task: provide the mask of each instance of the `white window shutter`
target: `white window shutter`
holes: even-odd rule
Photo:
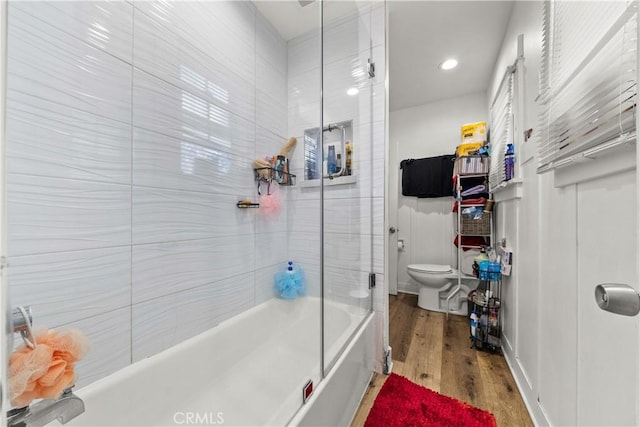
[[[552,46],[551,42],[552,24],[551,20],[552,16],[552,3],[548,0],[544,2],[543,9],[542,49],[539,76],[539,100],[545,100],[548,96],[550,89],[550,66]]]
[[[506,181],[505,170],[505,152],[508,144],[513,143],[513,91],[514,67],[509,67],[494,99],[491,109],[490,139],[491,143],[491,158],[489,176],[489,187],[492,192]]]
[[[612,147],[617,142],[625,142],[635,137],[635,116],[637,93],[636,71],[637,63],[637,3],[633,1],[578,2],[562,0],[544,4],[543,46],[539,102],[543,105],[539,119],[538,146],[538,172],[544,172],[569,163],[601,146]]]

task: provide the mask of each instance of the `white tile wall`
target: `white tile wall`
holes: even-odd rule
[[[157,299],[133,305],[133,360],[137,361],[171,347],[177,343],[212,328],[222,321],[253,307],[253,272],[249,272],[175,294],[165,295]]]
[[[191,138],[178,139],[162,134],[142,129],[136,127],[133,131],[133,184],[139,186],[232,195],[250,195],[255,187],[251,167],[252,159],[245,154],[231,153],[217,150],[206,140]],[[273,144],[273,139],[266,142]]]
[[[326,199],[324,205],[325,213],[324,226],[326,232],[339,233],[364,234],[371,234],[378,235],[382,233],[382,226],[384,218],[384,202],[383,198],[348,198],[346,199]]]
[[[133,249],[133,270],[132,275],[133,287],[132,298],[134,303],[192,288],[232,276],[242,272],[251,271],[255,269],[254,256],[254,245],[253,236],[249,235],[245,237],[239,236],[223,237],[212,239],[185,241],[179,241],[148,245],[136,245]]]
[[[282,71],[282,69],[271,64],[271,59],[267,59],[261,55],[257,55],[256,62],[256,88],[270,99],[279,100],[281,104],[286,105],[287,87],[286,73]]]
[[[259,233],[255,235],[255,264],[256,269],[268,268],[276,265],[282,268],[282,260],[288,260],[288,247],[286,239],[287,234],[285,230],[272,233]],[[264,281],[268,283],[272,282],[272,276],[264,277]]]
[[[131,251],[128,246],[120,247],[11,257],[11,302],[15,305],[30,305],[34,313],[34,328],[39,329],[55,327],[125,307],[130,304],[130,295]]]
[[[217,194],[181,191],[154,188],[134,187],[133,193],[132,220],[132,241],[134,245],[140,244],[212,238],[220,236],[238,236],[239,240],[244,236],[254,234],[254,217],[247,215],[236,207],[237,197]]]
[[[336,61],[348,57],[356,57],[361,52],[369,50],[372,35],[370,26],[371,14],[367,8],[350,16],[343,17],[329,24],[325,29],[323,40],[324,54],[323,60],[326,67]],[[330,2],[324,7],[331,8]]]
[[[76,387],[82,387],[100,379],[127,366],[131,363],[131,307],[126,307],[121,309],[107,312],[88,318],[75,321],[61,326],[61,329],[79,329],[89,338],[91,346],[85,358],[76,364]]]
[[[19,16],[31,15],[35,19],[42,21],[41,28],[46,29],[54,28],[131,64],[132,54],[132,37],[133,25],[132,4],[118,1],[113,2],[101,1],[90,2],[76,1],[57,2],[43,1],[34,1],[32,2],[14,2],[12,6],[10,21],[14,19],[14,13],[20,12]]]
[[[36,254],[129,245],[131,232],[130,186],[90,181],[53,178],[22,174],[10,174],[8,178],[8,246],[9,256]],[[37,173],[37,171],[24,170],[23,172]]]
[[[7,102],[7,120],[12,124],[7,129],[7,139],[12,142],[8,147],[8,154],[11,159],[7,166],[10,174],[28,171],[39,176],[53,177],[122,184],[129,184],[131,175],[131,128],[130,124],[103,117],[65,106],[39,98],[35,91],[30,94],[10,92]]]
[[[260,128],[275,135],[277,140],[288,140],[286,123],[280,119],[283,117],[287,117],[287,110],[286,105],[276,101],[280,98],[275,98],[261,91],[257,91],[256,96],[256,125]],[[287,94],[286,92],[278,91],[278,92]],[[277,77],[282,77],[279,73]]]
[[[192,2],[187,6],[169,2],[135,2],[136,11],[134,16],[136,20],[139,12],[145,14],[164,26],[167,30],[184,41],[183,48],[190,49],[215,59],[226,66],[232,73],[249,82],[254,81],[256,51],[255,46],[255,7],[247,2]]]
[[[255,273],[255,279],[254,281],[255,285],[253,290],[254,294],[255,304],[259,304],[272,298],[275,292],[274,287],[274,276],[278,271],[282,269],[281,259],[285,258],[279,258],[276,264],[260,268],[256,268]],[[287,257],[285,252],[282,256]]]
[[[8,60],[7,79],[8,91],[35,95],[40,98],[80,110],[123,122],[130,122],[131,112],[131,69],[130,65],[104,51],[89,44],[18,9],[11,3],[9,11],[10,17],[8,25]]]
[[[287,44],[249,2],[179,2],[18,2],[10,3],[8,79],[9,224],[10,286],[12,304],[32,305],[37,328],[80,328],[93,344],[90,354],[78,365],[80,387],[136,361],[172,346],[274,296],[272,275],[287,260],[289,247],[286,230],[288,189],[279,189],[284,209],[277,215],[267,216],[254,209],[238,210],[234,204],[241,198],[258,198],[252,168],[253,157],[276,154],[287,139]]]
[[[255,96],[255,88],[254,81],[241,79],[217,57],[204,54],[198,47],[184,48],[191,45],[175,33],[176,29],[162,20],[137,11],[135,21],[136,41],[134,45],[134,66],[198,97],[247,119],[253,119]]]
[[[320,50],[320,32],[316,29],[293,39],[287,42],[287,50],[288,62],[287,64],[289,77],[300,75],[308,71],[321,67],[321,59],[317,54]]]
[[[277,31],[268,21],[265,17],[258,13],[256,16],[256,51],[259,57],[265,60],[277,70],[281,74],[286,76],[287,70],[287,42],[281,38]]]
[[[255,121],[239,116],[205,99],[139,70],[134,70],[133,93],[133,121],[135,126],[173,137],[174,138],[204,145],[215,151],[245,155],[253,151],[254,131]],[[243,116],[255,117],[255,106],[249,111],[244,112]]]
[[[222,321],[252,307],[253,303],[253,292],[254,272],[252,271],[211,283],[179,293],[164,295],[159,298],[133,305],[132,310],[133,340],[133,360],[136,361],[155,354],[172,346],[188,337],[193,336],[215,326]]]

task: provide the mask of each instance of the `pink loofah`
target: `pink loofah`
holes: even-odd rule
[[[266,214],[270,216],[276,216],[280,212],[281,208],[281,203],[279,195],[279,190],[278,186],[275,182],[271,182],[269,194],[262,195],[259,199],[260,206],[260,210]]]
[[[23,407],[29,405],[32,400],[40,398],[55,398],[61,395],[64,390],[74,384],[75,379],[74,368],[75,362],[79,360],[87,353],[89,345],[87,338],[79,331],[75,330],[59,333],[51,330],[38,334],[35,340],[37,345],[33,349],[24,345],[17,349],[9,358],[9,370],[8,381],[11,403],[16,407]]]

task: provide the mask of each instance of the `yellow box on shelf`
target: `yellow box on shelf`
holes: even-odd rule
[[[476,142],[472,143],[465,143],[461,144],[457,147],[456,154],[458,157],[467,156],[471,154],[475,154],[476,151],[484,145],[484,142]]]
[[[470,143],[482,143],[486,142],[486,131],[487,129],[486,122],[485,121],[462,125],[461,130],[461,144]]]

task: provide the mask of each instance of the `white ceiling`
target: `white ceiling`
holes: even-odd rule
[[[259,11],[267,18],[278,31],[284,40],[289,40],[319,27],[320,19],[320,1],[314,1],[303,7],[297,0],[254,0],[254,3]],[[333,20],[353,13],[357,8],[357,3],[353,1],[331,1],[330,7],[325,7],[323,18],[325,22],[329,22]]]
[[[430,1],[409,1],[387,0],[389,15],[389,98],[391,111],[406,108],[487,89],[496,58],[500,48],[514,1]],[[272,1],[268,0],[257,0],[253,3],[274,26],[285,40],[289,40],[314,28],[318,28],[320,2],[315,2],[303,7],[295,0]],[[331,7],[325,9],[325,22],[350,14],[358,7],[355,1],[331,1]],[[439,64],[450,56],[459,60],[458,68],[444,73],[438,68]]]
[[[475,92],[486,90],[501,46],[513,4],[511,1],[389,1],[389,91],[391,111]],[[451,56],[459,61],[458,68],[446,72],[439,69],[438,65]]]

